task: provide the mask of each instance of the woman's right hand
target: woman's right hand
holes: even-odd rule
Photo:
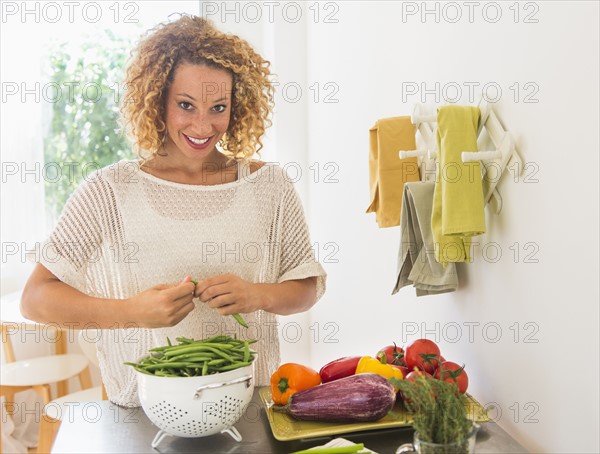
[[[185,318],[195,307],[193,300],[193,295],[195,286],[192,280],[191,276],[187,276],[182,282],[176,285],[171,285],[161,284],[150,288],[128,299],[126,303],[131,315],[131,321],[143,328],[149,328],[170,327],[175,325]]]

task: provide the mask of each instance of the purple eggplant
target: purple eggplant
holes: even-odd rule
[[[390,411],[395,403],[396,395],[394,388],[385,378],[379,375],[370,373],[364,373],[343,378],[319,385],[293,394],[285,407],[273,408],[278,411],[284,411],[295,419],[315,421],[342,422],[371,422],[380,419]]]

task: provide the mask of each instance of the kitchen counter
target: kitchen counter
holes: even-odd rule
[[[147,453],[151,452],[170,453],[288,453],[324,444],[336,436],[280,442],[273,437],[265,411],[258,395],[258,390],[255,390],[253,398],[243,417],[235,426],[243,437],[242,441],[238,443],[226,433],[200,438],[181,438],[166,436],[155,451],[151,447],[151,443],[158,430],[146,416],[142,408],[128,408],[120,407],[108,401],[102,401],[73,404],[69,413],[65,414],[52,450],[53,453]],[[394,453],[399,445],[412,441],[413,431],[411,427],[342,434],[338,436],[359,443],[364,443],[366,447],[381,454]],[[495,423],[483,423],[477,435],[476,453],[523,453],[528,452]]]

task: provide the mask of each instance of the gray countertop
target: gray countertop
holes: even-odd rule
[[[219,434],[202,438],[182,438],[166,436],[155,451],[151,447],[151,443],[158,430],[146,416],[141,408],[128,408],[120,407],[108,401],[90,402],[72,406],[70,412],[64,416],[52,450],[53,453],[193,453],[288,453],[324,444],[335,437],[323,437],[282,442],[274,439],[265,412],[256,389],[252,401],[246,413],[235,426],[243,437],[241,442],[237,442],[227,434]],[[401,444],[412,441],[413,433],[412,427],[345,434],[339,436],[357,443],[364,443],[366,447],[381,454],[394,453],[396,448]],[[476,453],[523,453],[528,452],[495,423],[484,423],[478,433],[476,449]]]

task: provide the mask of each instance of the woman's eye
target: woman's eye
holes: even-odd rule
[[[222,104],[221,105],[217,105],[213,107],[213,111],[214,110],[219,113],[224,112],[227,108],[227,106]]]
[[[185,110],[189,110],[194,106],[188,102],[183,101],[178,103],[181,108]]]

